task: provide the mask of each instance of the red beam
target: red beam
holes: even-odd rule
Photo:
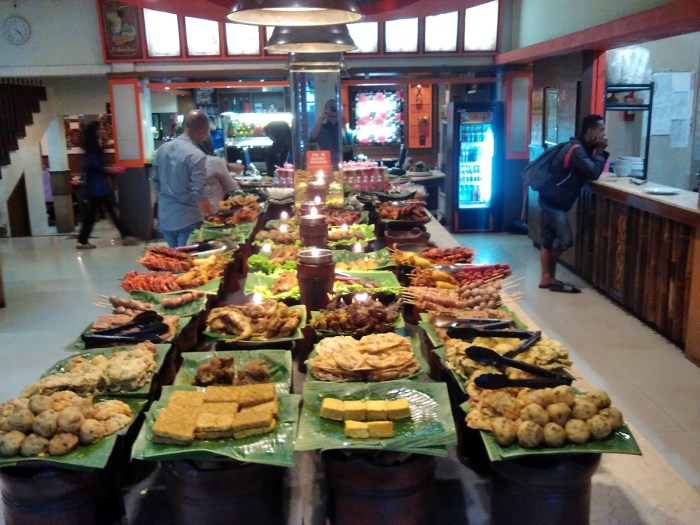
[[[494,61],[498,65],[518,63],[529,63],[535,60],[585,50],[605,50],[690,33],[700,30],[700,2],[696,0],[677,0],[668,4],[647,10],[609,22],[553,39],[496,55]]]

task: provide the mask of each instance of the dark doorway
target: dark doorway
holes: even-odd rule
[[[10,229],[12,237],[27,237],[31,236],[31,230],[25,180],[25,175],[23,174],[12,191],[8,199],[7,204],[9,219]]]

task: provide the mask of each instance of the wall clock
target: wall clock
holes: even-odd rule
[[[6,18],[2,26],[2,36],[10,43],[16,45],[21,45],[28,41],[31,35],[31,28],[29,23],[24,17],[13,15]]]

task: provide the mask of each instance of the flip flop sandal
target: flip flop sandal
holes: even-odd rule
[[[548,288],[550,291],[564,293],[580,293],[581,290],[570,284],[562,282],[558,282],[549,286]]]

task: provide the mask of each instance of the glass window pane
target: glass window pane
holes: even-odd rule
[[[173,57],[181,55],[178,21],[176,14],[143,8],[148,54],[152,57]]]
[[[247,24],[229,23],[225,23],[226,36],[227,54],[232,55],[260,55],[259,27]]]
[[[465,28],[464,51],[495,51],[497,46],[498,14],[498,0],[493,1],[474,7],[465,10]]]
[[[347,27],[353,40],[358,47],[358,49],[348,53],[378,53],[378,22],[363,22],[361,23],[356,23],[348,24]]]
[[[390,21],[385,23],[385,42],[386,52],[418,52],[418,18],[410,18]]]
[[[185,24],[187,48],[188,54],[192,56],[203,56],[220,55],[219,27],[216,21],[209,20],[190,17],[185,17]]]
[[[429,52],[457,52],[458,18],[458,11],[426,17],[425,34],[425,50]]]

